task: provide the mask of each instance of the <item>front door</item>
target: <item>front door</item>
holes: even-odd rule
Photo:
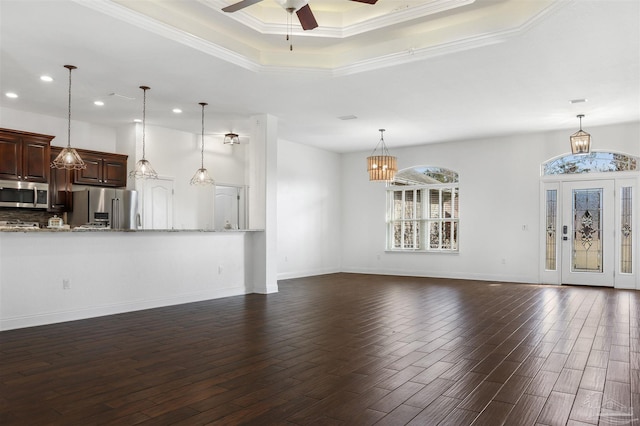
[[[563,199],[561,236],[562,242],[562,284],[578,284],[613,287],[614,283],[615,252],[614,233],[614,190],[615,186],[613,180],[596,180],[592,181],[564,182],[562,188]]]

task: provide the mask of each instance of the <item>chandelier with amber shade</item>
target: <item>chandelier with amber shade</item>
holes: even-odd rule
[[[397,171],[397,158],[390,155],[384,140],[383,136],[385,129],[379,129],[381,135],[380,140],[369,157],[367,157],[367,170],[369,174],[369,181],[392,181]]]

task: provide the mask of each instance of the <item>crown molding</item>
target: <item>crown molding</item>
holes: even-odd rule
[[[260,71],[260,65],[245,56],[223,47],[210,42],[186,32],[172,27],[156,20],[148,16],[130,9],[108,0],[70,0],[78,4],[148,31],[166,38],[188,46],[205,53],[252,71]]]
[[[176,29],[145,15],[108,0],[71,0],[77,3],[187,46],[254,72],[285,75],[290,74],[299,74],[323,76],[344,76],[422,60],[504,42],[509,38],[527,31],[542,19],[570,2],[554,2],[518,26],[510,29],[475,35],[457,40],[423,48],[412,48],[358,61],[345,65],[332,68],[308,67],[292,65],[267,65],[184,31]],[[223,7],[228,4],[220,0],[198,0],[209,5],[221,3]],[[264,61],[268,62],[270,57],[269,52],[260,52]],[[470,0],[458,0],[469,4]]]

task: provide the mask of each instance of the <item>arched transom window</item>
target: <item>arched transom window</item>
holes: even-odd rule
[[[640,163],[638,158],[625,154],[610,152],[602,152],[597,151],[587,154],[572,154],[560,157],[550,160],[543,164],[543,175],[579,174],[588,173],[610,172],[631,171],[637,171]]]

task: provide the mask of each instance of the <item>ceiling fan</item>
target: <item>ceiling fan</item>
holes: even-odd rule
[[[288,12],[291,14],[295,11],[297,15],[301,25],[304,30],[310,30],[316,28],[318,24],[308,3],[309,0],[277,0],[280,5]],[[251,5],[261,2],[263,0],[242,0],[234,4],[228,6],[222,9],[225,12],[235,12]],[[362,3],[375,4],[378,0],[349,0]]]

